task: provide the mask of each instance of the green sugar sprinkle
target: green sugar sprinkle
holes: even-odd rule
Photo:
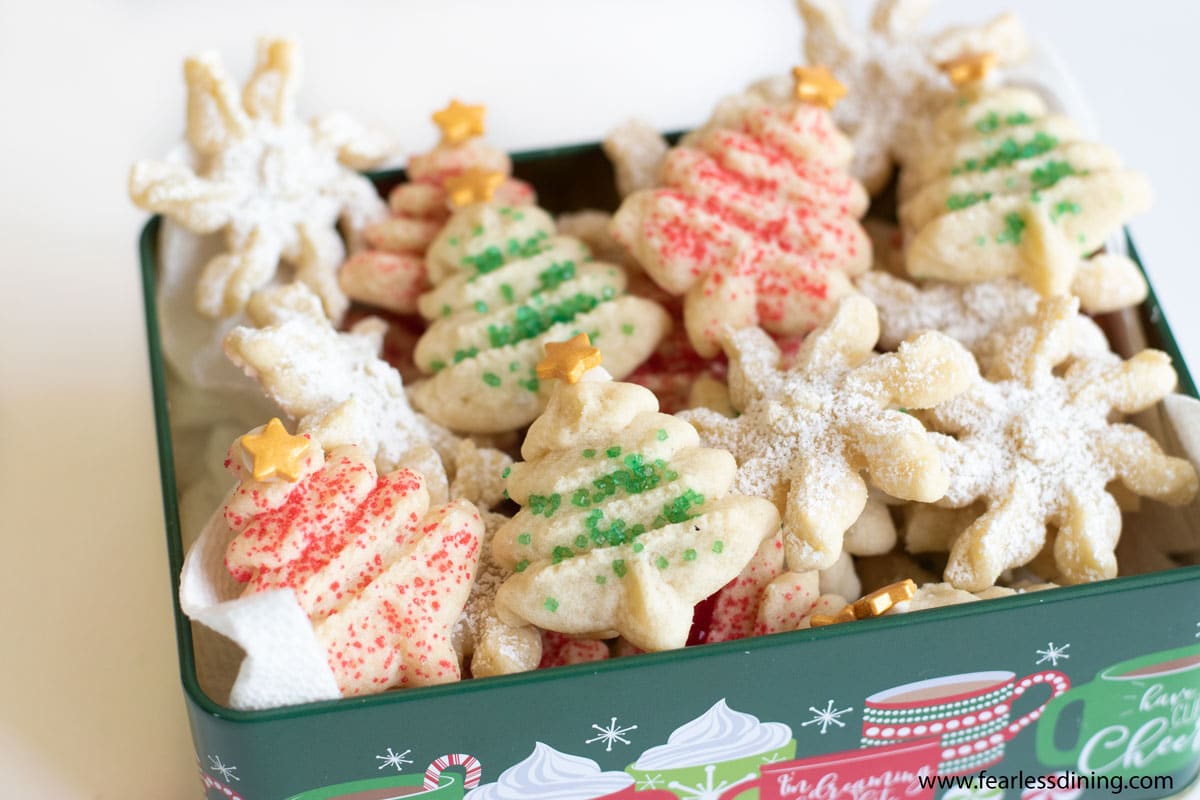
[[[450,237],[448,240],[449,245],[453,247],[458,245],[459,241],[458,237]]]
[[[697,556],[697,550],[689,548],[684,551],[683,556],[683,561],[692,561],[696,560]]]
[[[593,458],[596,454],[596,450],[589,448],[582,451],[582,456],[589,459]]]
[[[656,566],[660,569],[666,569],[669,565],[668,560],[664,556],[660,555],[655,559]]]
[[[601,290],[601,295],[604,300],[612,300],[616,295],[616,290],[610,286],[606,286]]]
[[[985,173],[999,167],[1008,166],[1020,160],[1036,157],[1048,152],[1058,145],[1058,139],[1043,132],[1038,132],[1029,142],[1019,143],[1013,138],[1004,139],[998,148],[981,160],[969,159],[950,170],[954,176],[966,172],[976,172]]]
[[[623,578],[627,573],[627,568],[623,559],[616,559],[611,562],[611,567],[613,571],[618,577]]]
[[[517,361],[513,361],[509,363],[509,372],[517,372],[520,368],[521,364]]]
[[[552,613],[556,612],[559,606],[558,601],[552,597],[547,597],[542,606],[548,611]]]
[[[561,498],[557,492],[548,496],[538,495],[530,495],[528,505],[531,512],[536,516],[540,515],[550,519],[560,506]]]
[[[501,478],[507,478],[511,473],[511,467],[505,467],[501,473]]]
[[[602,585],[606,584],[607,578],[603,575],[595,575],[595,583]]]
[[[715,540],[712,546],[712,552],[719,554],[723,551],[723,542],[719,540]]]
[[[488,305],[484,301],[480,300],[475,302],[474,308],[478,313],[482,314],[488,312]]]
[[[567,261],[554,263],[538,274],[539,288],[534,290],[534,294],[544,291],[552,290],[564,283],[575,278],[576,274],[576,266],[574,261]]]
[[[1005,119],[1005,123],[1009,126],[1016,126],[1033,123],[1033,118],[1024,112],[1018,112],[1008,115]]]
[[[632,549],[634,553],[638,553],[644,551],[644,544],[639,541],[635,541],[633,544]]]
[[[662,512],[654,521],[654,527],[686,521],[694,516],[690,511],[694,506],[702,505],[705,501],[704,496],[689,488],[685,493],[664,506]]]
[[[978,203],[986,201],[992,197],[992,192],[977,193],[973,192],[950,195],[946,201],[946,206],[949,211],[955,211],[967,208]]]
[[[481,376],[484,383],[492,387],[499,387],[501,384],[501,380],[499,376],[490,372],[486,372]]]
[[[530,532],[522,532],[517,538],[519,543],[523,545],[527,545],[531,544],[532,537]]]
[[[552,551],[552,563],[557,564],[566,559],[574,556],[574,552],[571,548],[563,546],[555,546]]]
[[[610,458],[615,458],[620,456],[621,452],[621,448],[618,446],[611,446],[605,450],[606,456]]]
[[[501,294],[505,302],[512,304],[515,300],[515,295],[512,285],[505,283],[507,284],[501,284],[500,289]]]
[[[621,325],[621,330],[624,335],[628,336],[633,334],[635,329],[634,325],[627,323]]]
[[[445,368],[446,366],[445,362],[440,360],[435,360],[430,363],[430,369],[434,374]]]
[[[974,126],[979,133],[984,134],[988,134],[993,132],[999,128],[1000,124],[999,115],[994,111],[989,113],[983,118],[976,122]]]
[[[1062,178],[1079,174],[1069,162],[1058,160],[1049,160],[1029,173],[1032,186],[1036,189],[1047,189],[1054,186]]]
[[[587,536],[581,534],[573,541],[577,549],[585,549],[588,545],[588,540]]]
[[[589,506],[591,502],[588,490],[584,488],[577,489],[572,495],[571,503],[576,506],[581,508]]]
[[[987,241],[986,237],[981,235],[977,235],[974,240],[976,245],[981,246],[986,245]]]
[[[531,393],[535,393],[539,390],[540,382],[538,378],[534,377],[521,382],[520,385]]]
[[[452,315],[452,307],[448,304],[443,304],[441,311],[441,316],[448,317]]]
[[[547,236],[547,232],[540,232],[522,242],[516,238],[507,240],[505,250],[493,245],[488,247],[476,255],[463,257],[462,264],[466,266],[473,267],[476,273],[474,277],[491,272],[499,268],[509,261],[521,258],[527,258],[536,255],[542,251],[543,243]],[[483,227],[477,227],[473,235],[483,234]]]
[[[656,437],[658,441],[665,441],[668,437],[668,432],[663,428],[659,428],[656,433]]]
[[[514,571],[518,573],[522,572],[528,567],[530,562],[527,560],[521,560],[516,563],[514,567]]]
[[[485,230],[483,225],[477,225],[472,228],[471,235],[473,237],[477,237],[482,236]]]
[[[577,315],[589,312],[602,302],[594,296],[583,293],[577,293],[572,296],[564,298],[559,303],[545,304],[535,303],[539,308],[523,305],[516,308],[513,321],[506,325],[488,325],[489,344],[493,347],[502,347],[515,344],[537,337],[557,324],[573,320]]]
[[[1064,200],[1057,203],[1051,211],[1051,220],[1055,221],[1064,214],[1078,214],[1082,211],[1080,205],[1070,200]]]
[[[1026,223],[1017,212],[1010,212],[1005,216],[1004,221],[1005,229],[1002,233],[997,235],[995,241],[999,244],[1006,244],[1019,245]]]
[[[453,361],[457,364],[466,359],[475,357],[478,353],[478,349],[474,347],[456,350],[453,357]]]

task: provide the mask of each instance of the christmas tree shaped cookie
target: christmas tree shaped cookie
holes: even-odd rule
[[[471,202],[456,212],[429,250],[426,264],[434,288],[419,299],[419,311],[431,322],[413,354],[418,367],[432,376],[412,388],[413,403],[429,417],[455,430],[476,433],[510,431],[528,424],[541,411],[550,395],[551,385],[542,383],[535,370],[544,344],[586,332],[603,352],[611,374],[623,378],[651,354],[671,325],[665,311],[652,301],[625,294],[626,274],[616,265],[592,261],[586,247],[576,238],[556,235],[554,220],[541,208],[504,206],[488,203],[493,187],[480,175],[464,199]]]
[[[526,183],[511,177],[512,165],[506,153],[483,142],[485,106],[463,104],[456,100],[431,116],[441,132],[440,142],[430,151],[412,156],[407,163],[407,181],[391,191],[388,197],[390,212],[387,218],[368,225],[363,232],[368,248],[354,255],[342,265],[338,276],[341,287],[351,299],[402,314],[415,313],[418,296],[428,288],[425,276],[424,253],[454,211],[453,197],[474,173],[497,173],[499,180],[494,199],[500,204],[518,206],[535,203],[534,189]]]
[[[696,604],[738,575],[778,525],[778,513],[768,501],[728,494],[736,466],[729,453],[699,447],[695,429],[678,418],[659,413],[655,395],[638,385],[615,382],[598,366],[599,354],[582,336],[562,344],[550,344],[541,374],[560,376],[545,412],[531,426],[521,451],[525,461],[514,465],[508,477],[508,493],[523,509],[494,536],[493,556],[515,572],[496,593],[499,612],[563,634],[604,638],[620,635],[643,650],[661,650],[685,645]]]
[[[225,565],[236,580],[246,585],[242,596],[289,588],[308,617],[341,693],[345,696],[452,681],[460,677],[458,659],[451,642],[450,629],[462,611],[474,580],[484,525],[472,504],[461,499],[432,510],[422,475],[406,468],[379,476],[372,458],[353,444],[326,451],[307,436],[290,436],[277,419],[239,439],[230,450],[226,464],[239,481],[221,511],[234,534],[225,551]]]
[[[844,90],[826,71],[798,68],[795,99],[785,104],[754,104],[697,133],[667,155],[659,175],[666,188],[645,190],[629,195],[613,218],[613,233],[664,291],[684,296],[684,318],[691,343],[699,354],[710,357],[719,352],[722,326],[744,327],[758,325],[778,335],[802,335],[830,315],[838,297],[855,292],[848,276],[866,270],[871,264],[871,245],[858,220],[867,209],[867,192],[845,171],[852,152],[849,143],[834,125],[829,110]]]
[[[1010,87],[986,90],[981,82],[966,83],[957,99],[935,119],[924,149],[905,164],[901,175],[899,216],[906,234],[906,268],[912,276],[964,283],[1014,276],[1045,296],[1077,294],[1086,312],[1105,312],[1137,303],[1145,296],[1146,286],[1136,266],[1129,259],[1111,253],[1087,258],[1131,218],[1149,207],[1152,193],[1145,175],[1122,168],[1119,157],[1107,147],[1086,141],[1072,120],[1046,111],[1045,103],[1032,91]],[[986,73],[986,62],[967,60],[951,66],[965,81]]]

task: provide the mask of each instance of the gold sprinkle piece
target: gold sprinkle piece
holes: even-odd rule
[[[805,67],[797,66],[792,71],[795,82],[794,96],[798,101],[832,110],[838,101],[846,95],[848,89],[824,66]]]
[[[467,105],[453,99],[447,107],[432,114],[432,120],[441,130],[443,143],[458,145],[470,139],[484,134],[484,115],[487,107],[480,105]]]
[[[983,81],[997,64],[997,58],[994,53],[989,52],[977,54],[968,54],[940,63],[938,67],[956,87],[961,87]]]
[[[473,167],[444,181],[444,187],[452,205],[457,208],[472,204],[490,202],[496,190],[505,180],[504,173],[496,171],[486,171],[477,167]]]
[[[283,477],[290,482],[298,480],[302,467],[302,458],[309,448],[310,440],[306,436],[289,434],[279,418],[272,418],[261,432],[243,435],[239,440],[241,447],[253,457],[253,465],[252,474],[255,479],[261,481],[277,476]]]
[[[546,356],[536,367],[537,374],[540,379],[560,379],[572,384],[577,383],[587,371],[600,366],[602,359],[601,351],[591,345],[588,335],[581,333],[569,340],[559,343],[546,343],[545,348]]]

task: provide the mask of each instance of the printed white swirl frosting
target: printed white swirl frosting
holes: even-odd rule
[[[467,794],[466,800],[593,800],[629,787],[634,782],[631,776],[623,772],[601,771],[597,763],[589,759],[561,753],[538,741],[530,756],[503,772],[495,783],[480,786]]]
[[[632,767],[639,770],[658,770],[709,765],[764,753],[783,747],[792,739],[791,729],[783,723],[761,723],[755,716],[730,709],[723,698],[700,717],[678,728],[669,736],[667,744],[652,748],[643,753]]]

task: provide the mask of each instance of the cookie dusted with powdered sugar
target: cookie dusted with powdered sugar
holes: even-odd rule
[[[227,252],[213,258],[204,268],[196,287],[196,309],[209,317],[229,317],[242,310],[252,294],[272,281],[283,261],[295,269],[295,278],[320,296],[326,316],[339,321],[349,304],[335,277],[346,251],[336,226],[339,219],[352,235],[385,212],[372,184],[355,171],[378,164],[390,154],[390,147],[342,114],[319,117],[306,124],[296,119],[295,102],[300,66],[298,47],[286,38],[260,42],[257,67],[240,96],[217,54],[209,53],[187,59],[183,68],[188,90],[187,139],[196,157],[195,168],[166,161],[138,161],[131,170],[128,189],[134,202],[143,209],[164,214],[195,233],[224,232]]]
[[[771,500],[782,512],[788,568],[795,570],[830,568],[842,553],[845,534],[862,513],[868,501],[867,476],[875,487],[896,498],[932,501],[942,497],[949,480],[934,443],[919,421],[905,410],[935,406],[968,388],[977,372],[975,362],[962,346],[940,333],[925,332],[901,344],[896,353],[879,355],[873,349],[878,337],[877,313],[868,299],[859,296],[843,299],[833,317],[804,341],[790,369],[780,368],[781,351],[761,329],[752,328],[729,333],[724,344],[730,360],[729,384],[734,407],[741,412],[734,420],[703,408],[682,414],[699,429],[703,442],[729,450],[739,460],[734,490]]]
[[[1054,371],[1070,354],[1077,300],[1061,297],[1042,300],[1034,323],[1013,333],[987,373],[964,393],[920,414],[936,437],[950,479],[942,506],[964,507],[981,500],[985,511],[953,538],[944,578],[957,588],[975,592],[988,588],[1007,569],[1029,563],[1043,550],[1049,529],[1056,529],[1051,556],[1061,582],[1077,583],[1115,577],[1117,568],[1114,550],[1121,528],[1121,514],[1116,500],[1105,488],[1116,480],[1133,493],[1175,505],[1190,503],[1197,493],[1197,470],[1186,460],[1167,456],[1150,436],[1134,426],[1109,422],[1112,412],[1133,413],[1154,405],[1174,388],[1177,378],[1166,354],[1148,349],[1125,361],[1112,354],[1072,360],[1061,377]]]

